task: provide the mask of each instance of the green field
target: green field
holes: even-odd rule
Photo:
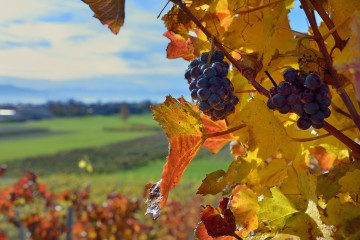
[[[16,134],[0,135],[0,162],[44,155],[54,154],[60,151],[64,151],[81,148],[102,146],[117,142],[130,140],[154,134],[154,128],[158,124],[152,118],[150,114],[146,115],[136,115],[132,116],[125,122],[121,120],[117,115],[108,117],[98,116],[71,118],[62,118],[47,120],[22,123],[12,123],[0,124],[0,133],[5,131],[4,129],[21,129]],[[149,127],[149,130],[137,131],[104,131],[104,128],[127,128],[140,125]],[[38,131],[29,131],[33,129]]]

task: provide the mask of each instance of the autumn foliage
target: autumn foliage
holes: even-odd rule
[[[169,139],[169,153],[160,181],[150,187],[147,213],[151,213],[156,219],[165,206],[170,192],[179,182],[183,173],[202,145],[214,153],[230,142],[234,160],[226,171],[220,170],[207,174],[198,190],[201,195],[218,195],[221,199],[218,207],[206,206],[200,215],[202,221],[197,227],[195,236],[199,239],[359,239],[360,207],[359,203],[360,183],[359,109],[360,97],[360,27],[360,6],[357,0],[342,1],[332,0],[299,0],[306,18],[298,20],[311,24],[307,33],[302,33],[290,28],[288,14],[294,6],[294,0],[245,1],[225,0],[209,1],[205,0],[191,1],[172,0],[173,6],[162,18],[167,29],[164,36],[171,40],[166,51],[168,58],[180,58],[191,60],[213,48],[222,51],[232,68],[228,76],[232,83],[239,101],[234,114],[228,116],[225,121],[214,122],[204,116],[193,104],[182,97],[177,99],[168,95],[164,103],[152,107],[154,118],[163,128]],[[284,114],[269,110],[266,105],[270,88],[274,86],[270,79],[270,75],[277,84],[283,80],[282,72],[290,66],[305,73],[317,73],[330,88],[331,114],[322,129],[301,130],[296,127],[297,115],[292,113]],[[319,15],[322,21],[316,23],[315,12]],[[182,75],[177,81],[184,81]]]

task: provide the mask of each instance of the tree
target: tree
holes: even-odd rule
[[[168,30],[164,35],[171,40],[166,50],[168,58],[182,58],[191,61],[188,71],[198,66],[199,60],[193,60],[209,52],[208,64],[215,49],[225,55],[227,64],[232,65],[228,74],[235,95],[239,101],[233,113],[217,121],[198,103],[202,101],[198,91],[195,97],[196,106],[182,98],[176,99],[169,95],[163,104],[152,106],[154,118],[163,128],[169,139],[170,149],[161,179],[149,189],[148,212],[156,218],[165,205],[170,191],[178,184],[183,173],[200,148],[204,146],[214,153],[231,141],[234,159],[226,172],[221,170],[209,173],[198,190],[200,195],[217,194],[222,196],[218,207],[206,206],[200,215],[202,220],[196,231],[196,238],[201,239],[219,238],[224,239],[312,239],[317,238],[360,239],[359,223],[360,209],[358,196],[360,192],[359,139],[360,120],[359,115],[360,92],[359,79],[360,49],[359,40],[360,14],[358,1],[354,0],[343,2],[332,0],[299,0],[310,25],[308,33],[299,33],[290,28],[288,14],[294,3],[290,0],[248,1],[223,0],[207,1],[190,1],[172,0],[174,7],[162,18]],[[89,4],[96,16],[114,32],[118,32],[124,21],[123,7],[124,1],[108,0],[102,6],[83,0]],[[190,81],[194,81],[200,89],[196,73],[184,76]],[[315,11],[323,21],[319,25],[315,18]],[[300,110],[294,107],[296,102],[300,104]],[[291,94],[299,94],[290,99]]]
[[[125,103],[121,103],[120,106],[120,118],[124,121],[126,121],[130,114],[129,109],[129,104]]]

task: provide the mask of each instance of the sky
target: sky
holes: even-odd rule
[[[126,15],[125,24],[118,35],[112,34],[108,28],[95,19],[89,7],[80,0],[71,1],[67,0],[58,1],[38,0],[11,0],[1,7],[0,14],[0,85],[10,85],[32,89],[39,91],[48,91],[60,88],[78,93],[73,97],[83,101],[112,100],[126,100],[135,101],[144,100],[163,101],[166,95],[171,94],[177,97],[187,94],[187,85],[182,76],[189,63],[181,59],[172,60],[166,59],[166,47],[169,40],[162,35],[166,30],[162,21],[156,18],[162,8],[166,4],[167,0],[138,0],[126,1]],[[307,21],[298,21],[302,12],[297,3],[291,15],[291,24],[294,29],[305,32],[308,26]],[[90,96],[94,91],[101,91],[103,95]],[[88,92],[88,96],[82,96],[82,91]],[[5,100],[0,97],[0,102]]]

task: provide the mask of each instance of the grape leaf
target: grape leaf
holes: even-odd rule
[[[208,138],[206,140],[203,145],[206,148],[214,154],[215,154],[219,151],[228,143],[233,140],[237,139],[238,138],[231,133],[227,133],[229,134],[224,134],[219,136]],[[204,114],[201,114],[201,117],[203,125],[204,125],[205,135],[208,134],[224,131],[228,129],[225,121],[224,120],[214,121],[211,120],[210,117]]]
[[[360,11],[354,11],[352,18],[353,19],[350,26],[351,30],[351,35],[350,39],[345,47],[341,53],[338,57],[334,59],[334,67],[338,70],[343,73],[351,79],[352,79],[355,88],[356,96],[357,101],[360,102],[360,61]],[[357,1],[357,7],[359,4]],[[342,17],[343,15],[342,11],[341,13]],[[338,4],[341,5],[343,4]]]
[[[231,188],[234,184],[241,183],[242,180],[247,177],[247,176],[257,165],[255,161],[250,163],[239,159],[233,161],[228,168],[226,173],[222,170],[218,170],[209,174],[207,174],[205,179],[203,180],[201,185],[198,190],[197,194],[205,195],[210,194],[214,195],[220,192],[225,191],[231,190]]]
[[[262,100],[256,98],[249,101],[242,111],[236,113],[233,121],[229,123],[228,128],[238,126],[241,124],[246,124],[246,127],[233,133],[238,136],[240,141],[249,144],[249,150],[251,151],[258,150],[258,157],[264,159],[268,158],[273,153],[284,148],[286,151],[286,145],[290,143],[292,140],[287,134],[282,124],[274,115],[273,111],[269,110],[266,105]]]
[[[294,208],[288,199],[281,192],[278,188],[274,187],[270,189],[272,193],[272,198],[266,198],[259,203],[260,207],[258,214],[259,220],[260,222],[269,224],[274,229],[281,229],[285,225],[287,218],[294,214],[298,212],[298,210]]]
[[[234,215],[228,207],[228,204],[230,200],[229,198],[223,198],[219,203],[219,207],[215,209],[211,206],[207,205],[205,209],[201,212],[200,217],[206,228],[208,235],[212,237],[228,236],[232,236],[236,230],[236,226],[235,219]]]
[[[323,236],[321,232],[318,228],[316,222],[306,214],[303,212],[299,212],[299,213],[289,218],[284,228],[284,233],[295,235],[300,237],[300,239],[319,239]]]
[[[258,174],[259,184],[263,187],[272,187],[276,185],[282,180],[287,177],[287,162],[283,159],[273,159],[269,164],[260,170],[259,169]]]
[[[355,170],[351,172],[347,172],[346,175],[339,180],[339,184],[341,185],[341,191],[344,192],[348,192],[359,195],[360,193],[360,170],[356,169]]]
[[[226,236],[216,237],[214,238],[208,235],[206,228],[203,222],[200,222],[196,228],[195,231],[195,238],[198,240],[214,240],[212,239],[219,240],[235,240],[237,239],[231,236]]]
[[[235,216],[236,222],[237,225],[243,227],[240,231],[240,236],[245,237],[252,231],[258,228],[258,218],[257,213],[259,209],[258,198],[256,194],[253,190],[249,188],[245,185],[238,185],[233,189],[232,194],[231,205],[231,209]]]
[[[308,201],[308,205],[305,213],[309,215],[314,221],[317,225],[319,229],[322,233],[325,239],[329,239],[331,235],[330,231],[321,220],[319,211],[317,207],[317,204],[318,200],[316,190],[317,184],[317,180],[315,176],[311,175],[307,172],[303,171],[298,171],[298,187],[301,193],[306,199]]]
[[[314,147],[309,149],[310,155],[311,155],[317,159],[322,170],[326,170],[327,171],[331,169],[329,168],[332,168],[334,162],[337,158],[338,157],[334,154],[330,152],[326,151],[326,150],[324,147],[320,146],[316,146]]]
[[[94,17],[98,18],[103,25],[107,25],[111,31],[115,34],[118,34],[119,30],[123,26],[125,17],[125,0],[81,0],[85,3],[88,4],[91,9],[94,13]]]
[[[335,233],[335,239],[360,239],[360,207],[352,203],[344,202],[338,198],[333,198],[327,203],[326,212],[326,218],[324,218],[324,222],[328,225],[333,225],[336,230]]]
[[[199,113],[193,110],[193,106],[180,97],[179,101],[167,95],[166,101],[159,105],[151,107],[154,115],[154,119],[160,124],[166,133],[169,141],[169,152],[163,171],[161,179],[158,183],[153,186],[153,195],[150,191],[150,196],[147,201],[148,207],[147,213],[151,213],[155,219],[159,214],[160,208],[163,207],[167,200],[169,192],[172,189],[178,184],[183,173],[200,148],[203,142],[202,132],[203,128]]]
[[[195,58],[193,44],[191,38],[186,38],[179,34],[175,34],[174,32],[168,31],[164,33],[164,36],[171,40],[171,41],[168,45],[166,50],[167,52],[167,58],[171,59],[183,57],[186,60],[190,60],[194,58]]]

